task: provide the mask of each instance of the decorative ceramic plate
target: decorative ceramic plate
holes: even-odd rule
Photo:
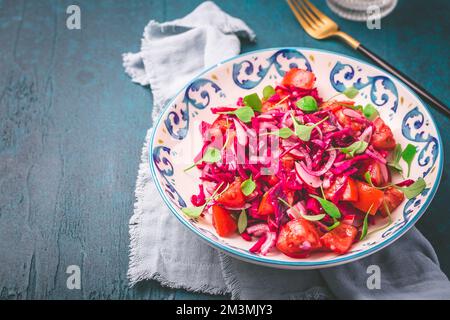
[[[404,84],[386,72],[359,60],[340,54],[316,49],[298,48],[275,48],[252,52],[237,56],[221,63],[205,71],[181,90],[165,108],[155,125],[155,129],[151,138],[151,157],[150,161],[153,178],[164,201],[178,220],[198,236],[214,247],[237,258],[251,262],[273,267],[295,269],[310,269],[332,266],[356,260],[371,254],[387,246],[403,235],[422,215],[430,203],[438,187],[442,171],[443,163],[442,143],[434,120],[422,101]],[[390,226],[374,233],[354,245],[348,253],[339,256],[333,253],[314,254],[304,259],[292,259],[274,249],[264,256],[247,251],[254,243],[245,241],[237,234],[230,238],[220,238],[216,233],[210,221],[189,219],[179,209],[190,205],[190,196],[197,191],[199,176],[198,170],[182,171],[188,166],[201,147],[198,125],[203,120],[211,123],[214,117],[209,109],[213,107],[235,103],[238,98],[254,92],[261,92],[265,86],[280,81],[286,71],[293,67],[305,68],[314,72],[317,78],[316,83],[320,94],[325,100],[348,87],[353,86],[361,91],[355,102],[362,105],[370,103],[376,106],[383,119],[392,130],[397,141],[404,146],[410,143],[416,146],[418,151],[411,168],[411,179],[423,177],[427,185],[426,189],[414,199],[406,200],[392,213],[393,221]],[[371,227],[368,231],[378,229],[383,222]]]

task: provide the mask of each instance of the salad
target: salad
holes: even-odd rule
[[[294,258],[304,258],[315,252],[329,251],[339,254],[347,253],[354,243],[362,240],[375,230],[369,231],[369,226],[375,224],[377,218],[385,220],[384,228],[391,223],[391,212],[407,198],[413,198],[423,191],[426,182],[421,178],[415,181],[408,178],[397,184],[392,183],[392,175],[409,175],[410,167],[417,150],[413,145],[407,145],[404,149],[396,141],[390,128],[382,119],[373,105],[359,106],[353,100],[359,91],[352,87],[326,100],[320,96],[315,86],[316,78],[313,73],[302,69],[294,68],[289,70],[278,85],[265,87],[262,93],[253,93],[239,99],[234,105],[210,108],[216,119],[212,123],[202,122],[200,126],[203,142],[203,146],[191,165],[184,170],[200,170],[199,192],[191,197],[192,207],[181,208],[186,216],[196,219],[209,218],[220,237],[231,237],[240,235],[243,239],[254,242],[249,251],[264,255],[276,250]],[[401,162],[406,163],[408,171],[402,169]]]

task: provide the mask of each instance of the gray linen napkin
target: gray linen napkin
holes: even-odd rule
[[[136,200],[134,214],[130,221],[130,262],[128,274],[131,285],[143,279],[154,279],[166,286],[213,294],[231,294],[233,299],[322,299],[333,298],[384,299],[427,298],[450,299],[450,283],[439,267],[437,258],[432,247],[417,229],[413,228],[400,240],[380,252],[362,260],[342,266],[317,271],[296,271],[272,269],[239,261],[209,247],[184,228],[172,215],[159,197],[150,176],[148,146],[151,128],[145,140],[136,186]],[[154,98],[153,117],[157,116],[165,102],[170,98],[188,81],[206,67],[239,53],[240,45],[237,35],[254,40],[254,32],[243,22],[226,14],[210,1],[203,3],[185,18],[163,23],[152,21],[145,28],[140,52],[124,54],[123,59],[125,69],[134,82],[151,87]],[[374,265],[380,272],[380,283],[373,288],[368,282]],[[175,73],[177,77],[168,76]]]

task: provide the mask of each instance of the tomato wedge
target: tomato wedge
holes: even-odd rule
[[[290,221],[281,227],[276,246],[279,250],[289,256],[294,256],[297,254],[308,253],[321,247],[321,244],[319,234],[313,223],[302,218],[298,218]]]
[[[386,182],[383,176],[381,166],[379,162],[375,160],[372,160],[367,167],[367,170],[370,174],[372,183],[376,186],[381,186],[385,184]]]
[[[371,143],[374,147],[378,149],[391,150],[395,148],[396,144],[393,134],[389,126],[387,126],[381,118],[377,117],[373,122],[375,129],[371,139]]]
[[[349,177],[347,181],[347,185],[342,196],[342,200],[345,201],[357,201],[358,199],[358,189],[357,185],[355,181]]]
[[[358,200],[353,202],[352,203],[354,207],[364,212],[368,212],[368,210],[371,215],[375,215],[378,209],[382,203],[384,194],[383,191],[377,189],[368,185],[368,184],[358,181],[357,182],[358,196]]]
[[[222,237],[226,237],[231,235],[236,232],[237,228],[236,222],[231,215],[229,211],[218,205],[212,205],[212,221],[218,235]]]
[[[315,81],[315,75],[311,72],[306,70],[295,68],[293,68],[288,71],[285,75],[282,82],[283,85],[288,85],[293,86],[304,89],[312,89],[314,85]]]
[[[336,193],[343,193],[335,200],[350,201],[358,201],[358,189],[355,181],[349,177],[347,178],[343,176],[342,177],[338,177],[335,181],[329,188],[325,190],[325,197],[330,200],[334,200]],[[341,190],[342,187],[345,190]],[[344,185],[345,182],[345,187]]]
[[[354,226],[342,223],[340,225],[331,231],[323,235],[320,239],[323,246],[338,254],[343,254],[347,252],[351,247],[358,232],[358,231]]]
[[[257,211],[259,215],[268,215],[273,214],[275,210],[273,206],[270,201],[269,196],[268,198],[269,193],[267,191],[263,196],[260,203]]]
[[[238,177],[228,188],[225,192],[221,194],[219,198],[217,199],[217,203],[221,204],[226,207],[232,209],[239,209],[243,207],[245,203],[245,195],[242,193],[241,188],[241,179]]]
[[[344,114],[343,109],[340,109],[334,112],[337,118],[339,123],[344,126],[349,127],[354,131],[361,131],[363,128],[364,130],[364,125],[362,123],[352,120],[352,118]]]
[[[392,187],[385,189],[383,200],[384,198],[384,203],[380,206],[379,210],[381,214],[385,217],[388,216],[388,209],[390,213],[398,207],[403,201],[405,197],[404,196],[403,192],[393,187]],[[386,203],[387,209],[385,206]]]

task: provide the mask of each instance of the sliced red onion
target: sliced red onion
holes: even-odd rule
[[[268,232],[270,232],[268,225],[263,223],[258,223],[260,224],[257,224],[247,227],[246,231],[251,235],[258,236],[260,236]]]
[[[316,188],[320,187],[322,183],[321,179],[317,176],[312,175],[307,172],[304,168],[305,166],[303,162],[302,163],[296,162],[295,165],[295,169],[298,176],[307,184],[314,188]],[[302,167],[301,163],[302,164],[304,165]]]
[[[387,163],[386,159],[382,157],[379,153],[374,150],[370,150],[368,147],[365,152],[368,156],[376,160],[377,160],[383,164],[385,164]]]
[[[230,210],[240,210],[247,209],[252,206],[251,205],[250,203],[249,203],[244,204],[243,206],[239,207],[233,207],[223,206],[225,209]]]
[[[248,137],[248,136],[245,129],[243,127],[236,119],[233,119],[235,126],[237,141],[240,145],[245,146],[247,145]]]
[[[221,107],[213,107],[210,109],[212,113],[213,113],[228,112],[234,111],[238,108],[234,107],[223,106]]]
[[[402,187],[407,187],[414,183],[414,180],[410,179],[408,179],[403,181],[402,181],[396,184],[397,186]]]
[[[266,235],[266,239],[264,243],[261,245],[260,252],[262,255],[266,255],[270,250],[271,249],[275,246],[276,240],[277,235],[276,232],[268,232]]]
[[[252,241],[252,237],[246,232],[242,232],[244,233],[241,233],[241,237],[246,241]]]
[[[326,144],[323,140],[319,139],[314,139],[310,141],[315,144],[321,148],[321,149],[325,149],[326,148]]]
[[[364,120],[366,120],[360,113],[354,110],[349,108],[346,108],[342,111],[344,115],[354,118]]]
[[[329,158],[327,162],[320,170],[316,171],[314,171],[305,166],[302,161],[301,165],[306,172],[310,175],[315,176],[320,176],[326,173],[332,166],[336,158],[336,149],[335,151],[334,149],[329,152]]]
[[[273,115],[269,114],[262,114],[257,117],[259,119],[257,120],[264,121],[274,121],[275,119]]]
[[[257,242],[248,250],[253,253],[257,253],[260,252],[261,247],[265,242],[267,238],[266,234],[263,235],[263,236],[259,238]]]
[[[364,141],[368,143],[370,142],[372,135],[373,130],[372,126],[369,126],[363,131],[359,137],[359,138],[360,141]]]
[[[383,164],[381,164],[379,165],[380,169],[383,179],[383,181],[389,181],[389,173],[387,167],[387,165]]]
[[[303,201],[299,201],[298,203],[293,206],[293,208],[288,209],[287,212],[291,220],[301,218],[301,215],[306,215],[306,209],[303,203]]]

